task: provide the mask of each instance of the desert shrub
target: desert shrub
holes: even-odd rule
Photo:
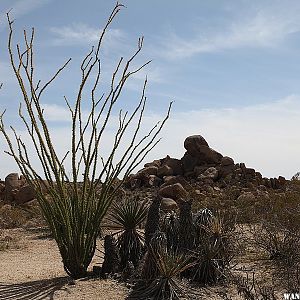
[[[269,254],[269,259],[284,262],[288,265],[292,265],[292,264],[300,261],[300,255],[298,254],[298,250],[300,246],[300,238],[299,233],[293,233],[273,223],[263,222],[258,225],[253,225],[250,230],[256,247],[264,251]]]
[[[151,281],[155,279],[159,276],[159,270],[157,264],[157,256],[158,254],[162,255],[162,254],[167,252],[168,248],[167,243],[167,238],[165,233],[158,231],[156,231],[153,236],[148,247],[143,261],[142,262],[142,268],[141,277],[144,281],[148,282]]]
[[[237,287],[238,293],[243,299],[248,300],[280,300],[276,297],[274,288],[271,286],[262,285],[257,282],[255,278],[255,272],[254,274],[253,272],[251,277],[247,272],[246,277],[242,276],[237,276],[234,278],[234,282]]]
[[[112,223],[119,227],[121,232],[117,240],[120,255],[121,263],[121,268],[125,268],[128,262],[131,261],[136,268],[142,255],[143,243],[143,237],[142,232],[138,229],[141,223],[146,219],[147,213],[148,208],[141,203],[135,199],[127,199],[123,202],[115,203],[113,207],[110,215],[110,219]]]
[[[185,288],[179,277],[182,272],[194,265],[190,262],[190,258],[183,254],[179,254],[172,252],[161,252],[156,254],[156,262],[158,270],[158,276],[149,283],[143,284],[139,287],[136,287],[131,294],[128,299],[142,299],[165,300],[179,300],[183,295],[187,296],[189,290]]]
[[[168,251],[171,251],[176,252],[178,248],[179,242],[179,219],[176,213],[177,212],[172,211],[164,214],[161,219],[161,226],[160,224],[161,230],[165,233],[167,240],[167,247]]]
[[[200,213],[200,219],[196,217],[199,232],[198,236],[197,247],[191,252],[196,262],[195,266],[192,268],[191,273],[192,280],[205,285],[208,284],[215,284],[226,277],[226,272],[229,267],[232,260],[238,253],[235,242],[236,236],[234,235],[235,225],[234,219],[225,220],[220,214],[213,216],[210,211],[204,210],[202,216]],[[200,221],[204,224],[201,225]]]

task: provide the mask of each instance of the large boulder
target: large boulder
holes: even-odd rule
[[[157,168],[161,166],[161,164],[160,160],[155,160],[149,163],[147,163],[143,166],[146,168],[152,166],[158,167]]]
[[[18,173],[12,173],[8,175],[7,175],[5,179],[5,201],[10,203],[14,201],[14,197],[15,191],[19,189],[21,185],[21,181],[19,179]]]
[[[172,200],[174,199],[168,198],[163,198],[161,201],[161,209],[166,212],[171,211],[178,209],[178,205],[177,205],[176,201]]]
[[[147,186],[148,185],[150,187],[157,187],[161,185],[163,181],[162,180],[162,179],[154,175],[149,175],[148,180]]]
[[[164,183],[161,187],[178,183],[182,185],[184,189],[188,191],[192,189],[191,185],[188,182],[183,176],[177,175],[179,176],[170,176],[164,177]]]
[[[134,189],[141,187],[142,183],[142,180],[138,177],[140,176],[136,176],[136,174],[130,174],[126,180],[125,179],[124,185],[125,187],[133,190]]]
[[[222,167],[229,166],[234,166],[234,160],[231,158],[227,156],[224,156],[221,160],[221,165]]]
[[[36,194],[34,190],[31,186],[27,185],[23,185],[14,195],[14,202],[17,204],[23,204],[32,200],[36,198]]]
[[[254,202],[255,201],[255,197],[253,193],[251,192],[246,192],[242,193],[237,199],[237,202],[241,204],[249,204]]]
[[[216,180],[218,177],[218,171],[215,167],[211,167],[207,169],[203,173],[199,175],[198,179],[202,180],[205,179],[209,179]]]
[[[197,177],[202,174],[210,167],[206,165],[203,166],[196,166],[194,169],[195,176]]]
[[[185,176],[189,176],[190,174],[194,174],[194,170],[198,163],[198,158],[191,156],[187,151],[181,159],[183,170]]]
[[[183,170],[182,161],[178,159],[172,158],[170,156],[166,156],[165,158],[161,160],[161,163],[164,167],[165,165],[171,168],[173,172],[172,172],[174,176],[178,175],[182,175],[183,174]]]
[[[200,150],[197,156],[199,160],[200,163],[214,164],[218,164],[220,163],[223,156],[218,152],[211,148],[203,145],[204,146],[200,146]]]
[[[278,177],[279,188],[284,188],[286,184],[286,181],[285,177],[281,176]]]
[[[163,187],[159,189],[158,194],[163,198],[170,198],[176,200],[174,201],[178,201],[180,199],[185,199],[188,197],[188,193],[180,183],[176,183],[174,184],[168,185]]]
[[[221,163],[218,169],[219,173],[219,177],[222,178],[226,178],[228,175],[233,173],[235,168],[234,161],[232,158],[226,156],[221,159]]]
[[[202,146],[204,146],[209,147],[209,146],[205,139],[200,135],[194,135],[186,138],[184,142],[184,147],[190,155],[196,157],[200,150],[201,145]]]
[[[0,190],[1,188],[0,195],[0,200],[4,200],[5,198],[5,185],[3,184],[4,185],[0,184],[1,185]]]
[[[172,176],[173,174],[173,169],[169,166],[168,165],[164,165],[164,166],[158,168],[157,172],[157,176],[163,178],[161,177],[168,176]]]
[[[136,175],[157,175],[158,167],[151,165],[153,166],[149,166],[145,167],[139,171]]]
[[[195,136],[191,136],[187,137],[184,143],[184,146],[190,156],[197,158],[197,165],[206,164],[218,164],[220,163],[223,156],[219,153],[211,148],[209,146],[205,139],[200,135],[193,135]]]

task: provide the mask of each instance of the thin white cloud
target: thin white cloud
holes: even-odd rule
[[[264,176],[273,177],[281,175],[285,176],[289,178],[300,170],[300,158],[299,154],[300,144],[300,134],[298,129],[300,116],[300,95],[291,95],[281,100],[269,103],[241,108],[207,110],[191,111],[172,114],[171,118],[167,124],[164,131],[164,138],[161,143],[150,155],[149,159],[156,159],[164,156],[168,154],[174,157],[180,158],[184,155],[183,141],[187,136],[195,134],[201,134],[206,138],[210,146],[223,154],[231,157],[237,162],[244,162],[248,167],[252,167],[261,172]]]
[[[147,90],[152,84],[163,83],[167,82],[168,78],[168,77],[165,70],[158,66],[154,67],[153,68],[150,64],[140,71],[132,75],[132,76],[128,81],[126,87],[127,89],[139,92],[141,91],[145,80],[147,77]]]
[[[47,121],[56,122],[65,122],[69,121],[71,117],[71,113],[68,107],[54,104],[43,104],[44,114],[45,118]]]
[[[174,59],[190,57],[197,54],[204,53],[208,53],[226,50],[244,47],[252,47],[256,48],[265,47],[271,47],[278,44],[291,34],[295,33],[300,31],[299,8],[291,7],[280,9],[280,7],[264,9],[259,11],[254,15],[248,16],[223,27],[221,32],[209,33],[206,34],[204,28],[198,28],[199,34],[191,39],[178,36],[176,33],[172,33],[169,38],[165,39],[164,47],[165,51],[160,52],[167,58]]]
[[[91,27],[86,24],[82,23],[76,23],[61,27],[51,27],[50,31],[54,35],[53,44],[57,46],[68,46],[94,44],[98,41],[101,31],[101,29]],[[125,35],[123,31],[119,29],[108,29],[105,36],[105,45],[109,47],[113,45],[118,42],[122,41]]]
[[[289,178],[300,170],[300,158],[299,154],[300,144],[299,122],[300,116],[300,95],[291,95],[283,99],[265,104],[239,108],[206,110],[193,111],[173,113],[161,135],[163,138],[161,142],[149,155],[145,162],[160,158],[169,155],[180,159],[185,151],[183,145],[184,140],[188,135],[199,134],[204,136],[211,147],[223,154],[231,157],[237,162],[244,162],[249,167],[254,168],[265,176],[270,177],[275,177],[282,175]],[[62,128],[56,125],[52,130],[53,140],[59,151],[62,157],[70,145],[69,129],[66,124]],[[105,156],[114,137],[113,125],[117,125],[117,118],[112,118],[112,122],[103,141],[101,153]],[[1,167],[0,178],[16,170],[11,160],[4,159]],[[153,124],[162,119],[164,115],[146,115],[144,119],[143,128],[149,129]],[[52,106],[52,113],[63,118],[68,118],[65,108]],[[6,148],[1,139],[0,146],[0,154]],[[122,144],[123,149],[119,149],[121,154],[126,145]],[[141,134],[147,133],[145,129]]]

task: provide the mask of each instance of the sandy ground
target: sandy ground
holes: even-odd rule
[[[7,241],[10,245],[7,249],[0,251],[0,300],[38,300],[43,299],[64,300],[62,299],[75,300],[87,299],[96,300],[118,300],[125,299],[129,292],[125,285],[113,280],[103,280],[91,278],[73,281],[65,273],[55,241],[48,238],[44,233],[39,230],[30,231],[22,229],[13,229],[11,230],[0,230],[0,237],[2,242]],[[197,295],[192,299],[236,300],[245,299],[238,295],[236,288],[232,286],[226,286],[218,285],[218,286],[205,289],[203,288],[197,291]],[[271,277],[269,265],[264,271],[261,263],[248,257],[249,261],[245,261],[243,266],[250,270],[260,270],[259,277],[269,281]],[[92,266],[101,262],[101,258],[95,257],[91,265]],[[278,299],[281,299],[282,293],[279,293]],[[99,242],[98,248],[102,248]]]
[[[65,273],[57,247],[54,241],[40,236],[36,233],[31,233],[17,228],[6,233],[9,238],[17,237],[19,241],[19,249],[10,249],[0,252],[0,300],[26,300],[49,299],[59,300],[68,299],[103,299],[111,300],[124,299],[128,293],[128,289],[118,282],[111,280],[107,280],[89,279],[72,281]],[[94,262],[100,262],[97,257]]]

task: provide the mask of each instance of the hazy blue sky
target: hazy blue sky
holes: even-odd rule
[[[167,154],[179,158],[184,154],[183,141],[187,135],[202,134],[211,146],[223,154],[230,156],[237,162],[244,162],[269,177],[283,175],[289,178],[300,169],[300,1],[254,0],[217,0],[159,1],[123,0],[125,6],[112,25],[105,41],[103,56],[104,75],[103,85],[107,84],[113,67],[120,56],[127,56],[133,51],[139,36],[146,36],[142,55],[138,58],[137,64],[151,59],[153,63],[129,82],[125,92],[125,102],[128,107],[139,97],[144,77],[148,75],[149,83],[147,91],[149,102],[146,117],[146,125],[163,115],[170,100],[175,101],[171,119],[162,134],[163,140],[147,160],[163,157]],[[0,0],[0,80],[4,85],[0,95],[0,110],[7,109],[6,124],[15,123],[18,104],[20,100],[15,79],[11,75],[6,46],[8,31],[4,14],[12,8],[11,15],[15,20],[15,40],[19,39],[22,29],[36,27],[36,66],[39,77],[45,80],[69,57],[73,58],[71,65],[54,84],[43,101],[58,147],[66,147],[66,110],[63,100],[64,94],[71,98],[80,79],[79,64],[84,55],[97,40],[98,34],[116,1],[107,0],[87,0],[83,1],[59,0]],[[0,178],[16,170],[11,160],[1,153],[0,158]],[[0,151],[6,148],[1,137]]]

